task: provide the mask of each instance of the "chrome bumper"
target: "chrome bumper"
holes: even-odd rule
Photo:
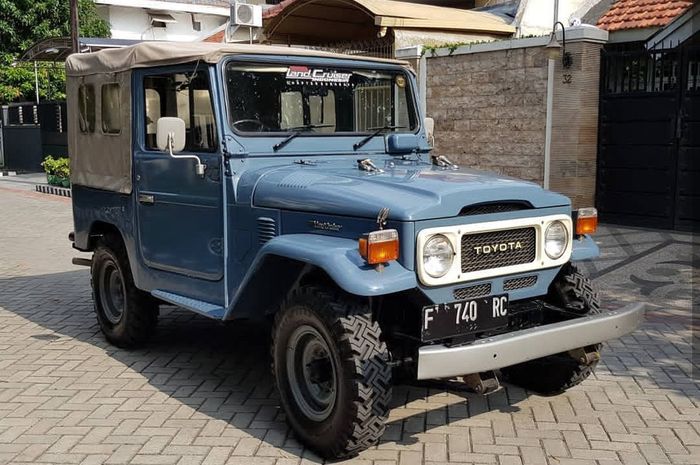
[[[508,333],[476,341],[468,345],[451,347],[440,345],[423,346],[419,349],[417,379],[449,378],[466,374],[477,373],[501,368],[546,356],[618,338],[635,330],[642,323],[646,303],[635,303],[617,310]]]

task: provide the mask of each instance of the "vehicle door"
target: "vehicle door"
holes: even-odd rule
[[[184,67],[137,71],[134,78],[141,84],[134,87],[141,92],[136,97],[134,119],[135,133],[139,138],[135,151],[135,172],[140,250],[145,264],[150,267],[205,280],[216,281],[223,278],[222,223],[222,157],[218,140],[211,91],[210,71],[206,66],[193,66]],[[159,150],[156,144],[156,126],[159,117],[178,117],[185,121],[186,141],[184,150],[179,155],[188,154],[198,156],[206,167],[203,177],[196,173],[194,159],[172,157],[166,152]]]

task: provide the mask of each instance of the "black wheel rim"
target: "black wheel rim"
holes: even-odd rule
[[[125,289],[121,273],[117,266],[112,262],[107,262],[104,265],[100,274],[100,298],[101,304],[105,318],[112,324],[115,325],[119,323],[123,317],[125,305]]]
[[[336,403],[337,391],[337,368],[328,344],[318,330],[308,325],[303,325],[295,330],[289,340],[286,359],[288,379],[291,392],[296,404],[304,415],[311,420],[319,422],[329,417]]]

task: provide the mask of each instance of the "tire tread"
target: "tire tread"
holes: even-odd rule
[[[598,362],[594,362],[589,365],[583,364],[566,353],[560,353],[501,369],[506,380],[529,390],[546,395],[557,395],[581,383],[593,373]],[[574,265],[570,263],[564,266],[555,280],[550,287],[550,298],[554,304],[564,307],[568,310],[584,314],[597,314],[601,312],[599,295],[592,282]],[[600,345],[595,345],[596,350],[600,350]]]
[[[273,334],[277,334],[277,328],[284,324],[288,314],[285,310],[299,304],[314,309],[314,313],[323,319],[328,328],[330,328],[340,348],[341,367],[355,382],[356,390],[353,402],[353,411],[348,414],[349,420],[343,426],[341,430],[336,432],[331,446],[317,451],[325,457],[336,459],[351,457],[363,450],[377,444],[384,432],[391,398],[392,376],[386,344],[382,339],[379,324],[373,320],[366,304],[359,299],[336,290],[315,286],[303,286],[292,291],[275,317]],[[275,367],[276,338],[273,338],[272,348],[273,374],[276,372]]]
[[[91,285],[94,308],[97,315],[101,330],[110,343],[120,348],[134,348],[140,346],[153,336],[156,328],[158,317],[158,301],[149,294],[137,288],[134,283],[126,250],[120,238],[110,235],[106,235],[99,240],[93,256],[93,264],[91,268]],[[120,322],[119,330],[115,331],[116,327],[101,317],[100,304],[95,281],[95,265],[103,254],[111,255],[121,270],[126,291],[126,304],[128,308],[124,314],[125,321]]]

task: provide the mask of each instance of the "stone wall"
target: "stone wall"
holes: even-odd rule
[[[573,65],[567,70],[562,69],[560,61],[556,63],[554,76],[551,156],[549,189],[564,193],[571,198],[575,206],[595,206],[596,167],[598,144],[598,120],[601,43],[576,42],[566,48],[572,53]],[[570,79],[566,79],[565,75],[570,75]]]
[[[427,51],[427,114],[436,120],[435,153],[446,155],[462,166],[492,171],[544,184],[547,105],[548,61],[544,48],[548,38],[544,37],[462,47],[451,54],[443,48],[434,55]],[[597,147],[598,83],[601,40],[574,40],[567,43],[567,51],[572,52],[573,66],[565,71],[559,59],[555,61],[554,75],[550,175],[550,188],[570,196],[576,206],[593,205],[595,192],[595,166]]]

